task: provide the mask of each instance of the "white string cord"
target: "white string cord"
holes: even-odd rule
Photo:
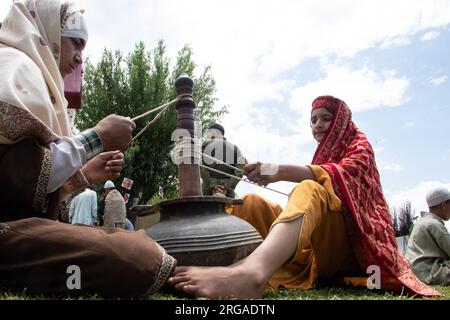
[[[231,168],[243,172],[238,168],[236,168],[217,159],[203,153],[199,151],[200,147],[199,139],[197,139],[190,137],[184,137],[178,141],[175,146],[171,153],[172,160],[176,165],[183,164],[192,164],[192,159],[194,159],[194,164],[199,164],[199,166],[208,170],[218,173],[236,180],[245,182],[267,190],[281,194],[285,196],[289,197],[289,194],[284,193],[274,189],[264,186],[262,186],[249,180],[246,178],[241,178],[213,168],[209,167],[205,165],[201,164],[201,157],[202,155],[206,156]]]
[[[162,110],[159,114],[155,116],[155,118],[151,121],[134,137],[133,137],[131,141],[135,141],[136,140],[154,123],[164,114],[164,112],[168,110],[168,108],[175,104],[180,100],[186,97],[192,98],[192,95],[186,94],[179,96],[175,99],[154,109],[148,111],[142,114],[131,119],[134,122],[147,116],[158,111]]]
[[[171,153],[171,157],[173,162],[178,165],[181,164],[192,164],[192,160],[194,160],[194,164],[198,164],[205,169],[224,175],[237,180],[242,181],[267,190],[281,194],[285,196],[289,197],[290,195],[268,187],[260,185],[251,181],[246,178],[241,178],[221,171],[204,165],[200,163],[203,156],[239,172],[243,172],[243,170],[226,163],[218,159],[201,152],[201,147],[200,140],[190,137],[183,137],[177,141],[175,146]],[[160,110],[162,111],[156,115],[132,140],[133,141],[137,140],[143,133],[165,113],[169,108],[171,106],[186,96],[191,97],[190,95],[183,95],[161,106],[146,112],[132,119],[132,121],[136,121]]]
[[[218,159],[208,155],[204,153],[201,153],[199,152],[201,155],[212,160],[213,160],[218,163],[227,166],[229,168],[243,173],[243,170],[239,168],[233,166]]]
[[[154,109],[148,111],[140,115],[133,118],[132,119],[133,123],[134,122],[151,114],[158,111],[170,106],[171,106],[177,102],[180,98],[177,97],[177,98],[169,102]]]
[[[160,113],[156,115],[154,119],[153,119],[148,123],[147,124],[135,137],[133,137],[131,141],[134,141],[138,139],[150,126],[154,123],[168,110],[171,105],[171,104],[167,105],[166,105]]]
[[[215,169],[204,165],[200,163],[200,167],[202,167],[206,169],[229,177],[234,179],[248,183],[267,190],[281,194],[285,196],[289,197],[290,195],[274,189],[264,186],[262,186],[249,180],[246,178],[241,178]]]

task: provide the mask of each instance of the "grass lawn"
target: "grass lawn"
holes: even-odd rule
[[[395,294],[389,292],[355,288],[326,288],[303,290],[277,290],[267,289],[264,298],[266,300],[401,300],[416,299],[439,300],[450,300],[450,286],[431,286],[442,294],[442,297],[432,298],[416,298],[411,296]],[[166,300],[167,299],[193,299],[189,297],[177,296],[166,294],[158,294],[151,297],[150,299]]]
[[[265,300],[391,300],[424,299],[404,295],[394,294],[382,291],[374,291],[366,289],[340,288],[320,288],[300,291],[294,290],[272,290],[268,289],[264,297]],[[0,291],[0,300],[37,300],[58,299],[54,297],[38,295],[28,295],[25,293],[17,293]],[[167,294],[158,294],[145,298],[149,300],[171,300],[196,299],[187,296]],[[424,298],[428,300],[450,300],[450,286],[432,286],[437,290],[442,293],[442,297],[432,298]],[[96,296],[82,297],[84,298],[76,297],[71,298],[67,297],[62,299],[100,300],[103,298]]]

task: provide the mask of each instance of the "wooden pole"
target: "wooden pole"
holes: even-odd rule
[[[175,106],[177,113],[177,127],[180,131],[178,132],[185,132],[189,134],[191,138],[195,138],[195,123],[194,110],[196,105],[192,97],[193,91],[193,80],[186,76],[181,76],[175,83],[177,96],[187,95],[177,102]],[[202,192],[200,176],[200,166],[197,159],[197,164],[194,157],[191,156],[190,161],[186,161],[189,163],[182,163],[178,165],[179,173],[179,197],[196,196],[202,196]],[[194,144],[190,147],[194,150]]]

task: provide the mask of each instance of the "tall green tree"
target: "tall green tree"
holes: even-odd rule
[[[395,231],[395,236],[398,237],[400,236],[400,232],[398,222],[398,217],[397,208],[390,208],[391,215],[393,223],[394,233]]]
[[[408,201],[403,202],[399,208],[399,212],[398,216],[399,222],[399,227],[400,235],[403,236],[408,236],[412,230],[413,224],[414,211],[412,208],[412,203],[410,200],[406,200]]]
[[[226,105],[216,109],[217,104],[215,81],[212,75],[211,66],[207,66],[195,77],[197,66],[193,60],[193,51],[188,45],[184,46],[178,53],[176,63],[172,67],[163,41],[159,41],[156,47],[152,51],[147,50],[142,42],[137,43],[133,51],[124,59],[122,53],[118,51],[113,52],[105,49],[99,63],[95,65],[88,60],[85,67],[83,94],[83,107],[77,114],[75,121],[76,127],[81,130],[94,126],[97,122],[108,115],[113,113],[125,116],[133,117],[175,99],[176,93],[174,84],[176,79],[182,75],[189,75],[194,81],[194,99],[197,103],[196,116],[202,127],[202,132],[210,124],[221,118],[227,111]],[[176,197],[177,191],[177,168],[172,162],[169,154],[173,146],[171,139],[172,134],[176,127],[176,110],[172,107],[137,140],[130,147],[125,153],[126,164],[121,176],[117,181],[121,182],[124,176],[134,180],[132,192],[132,197],[140,197],[140,203],[147,203],[161,186],[165,189],[165,193],[168,198]],[[151,119],[151,115],[149,119],[142,119],[137,121],[136,135]]]

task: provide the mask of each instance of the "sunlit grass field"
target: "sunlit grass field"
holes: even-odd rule
[[[398,294],[382,291],[354,288],[323,288],[304,290],[266,290],[263,300],[412,300],[450,300],[450,286],[432,286],[442,294],[442,297],[428,298],[420,298],[406,295]],[[52,300],[56,299],[71,300],[104,300],[98,296],[69,297],[71,296],[61,297],[38,295],[28,295],[25,290],[22,292],[0,291],[0,300]],[[145,300],[188,300],[197,298],[179,294],[161,293],[141,298]]]

